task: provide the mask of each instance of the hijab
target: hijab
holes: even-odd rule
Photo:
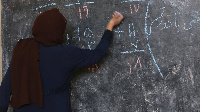
[[[41,109],[43,106],[43,89],[42,84],[39,67],[40,60],[39,59],[39,52],[40,54],[39,45],[41,44],[45,46],[54,46],[62,44],[63,39],[63,35],[66,27],[67,21],[63,15],[61,14],[57,8],[53,8],[55,9],[48,10],[40,14],[36,19],[32,28],[32,34],[34,38],[21,39],[19,40],[14,48],[13,52],[11,68],[11,81],[12,95],[10,103],[12,107],[17,108],[18,108],[26,104],[37,104]]]

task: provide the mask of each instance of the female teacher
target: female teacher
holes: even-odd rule
[[[103,58],[110,44],[113,35],[112,31],[114,26],[118,25],[123,20],[123,16],[119,13],[115,11],[113,14],[111,19],[107,25],[106,29],[102,37],[100,42],[94,50],[84,49],[80,49],[71,45],[62,45],[64,31],[65,32],[67,21],[64,16],[60,13],[58,9],[54,8],[54,9],[49,10],[42,13],[37,17],[32,28],[32,34],[35,38],[20,39],[14,48],[13,53],[12,59],[9,67],[4,77],[0,87],[0,112],[6,112],[10,103],[13,108],[15,112],[71,112],[70,95],[70,82],[73,69],[81,67],[89,66],[97,63]]]

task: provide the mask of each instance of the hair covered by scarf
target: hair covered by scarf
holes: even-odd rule
[[[63,35],[66,27],[67,21],[64,16],[60,13],[58,9],[54,8],[54,9],[49,10],[42,13],[37,17],[32,28],[32,34],[35,38],[31,38],[23,39],[19,40],[14,48],[13,52],[11,68],[11,85],[12,91],[11,106],[15,108],[18,108],[26,104],[37,104],[41,109],[43,106],[43,90],[41,78],[39,68],[39,45],[40,43],[45,46],[53,46],[57,45],[62,44],[63,39]]]

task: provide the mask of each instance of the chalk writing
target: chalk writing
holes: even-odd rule
[[[88,12],[88,7],[87,6],[83,6],[84,11],[86,11],[86,18],[88,18],[89,10]],[[79,11],[80,19],[82,19],[82,17],[81,8],[79,6]]]
[[[79,6],[79,11],[80,19],[82,19],[82,16],[80,7]]]
[[[126,1],[121,1],[121,3],[133,2],[138,1],[146,1],[144,0],[128,0]]]
[[[163,75],[157,63],[151,48],[149,41],[149,37],[152,33],[152,29],[155,25],[156,23],[156,28],[158,28],[160,30],[168,29],[174,26],[177,28],[177,32],[181,31],[180,30],[180,27],[185,30],[190,30],[192,29],[194,24],[196,24],[200,21],[200,17],[196,17],[198,18],[192,20],[188,23],[183,23],[183,25],[178,24],[177,13],[174,13],[174,22],[171,20],[167,20],[166,22],[164,10],[166,8],[164,7],[160,8],[162,11],[160,15],[155,19],[153,21],[152,20],[148,26],[147,21],[149,10],[150,0],[148,0],[147,9],[146,8],[145,19],[145,28],[144,28],[146,36],[145,37],[146,39],[149,52],[150,53],[155,65],[161,76],[162,78],[163,76]],[[92,4],[95,2],[79,2],[78,0],[78,3],[76,3],[65,5],[66,6],[70,6],[84,4],[84,7],[79,7],[78,12],[79,10],[79,15],[80,19],[83,19],[83,10],[85,13],[84,17],[85,16],[87,19],[89,16],[89,11],[88,6],[86,6],[85,4]],[[130,40],[130,45],[137,49],[127,51],[129,50],[122,52],[118,52],[122,54],[135,53],[145,52],[145,50],[138,50],[138,43],[141,41],[137,40],[135,42],[131,41]],[[133,23],[132,23],[128,25],[129,29],[128,31],[129,33],[129,38],[136,38],[136,31]],[[129,4],[130,9],[130,13],[133,14],[133,9],[137,14],[140,9],[140,4],[133,5]],[[90,28],[86,28],[84,32],[84,37],[91,38],[94,36],[93,32]],[[125,33],[125,31],[120,30],[120,27],[113,31],[119,35],[117,36],[121,38],[121,33]],[[88,41],[88,43],[87,41],[88,47],[91,51],[91,46],[97,43],[94,41]],[[139,1],[146,1],[144,0],[128,0],[126,1],[121,1],[121,3],[125,3]],[[138,58],[137,62],[135,66],[136,68],[137,64],[139,64],[141,69],[142,69],[142,66],[140,62],[140,59]],[[41,6],[38,8],[36,8],[36,10],[40,8],[52,5],[57,5],[55,4],[49,4],[47,5]],[[80,29],[78,26],[78,39],[80,42]],[[67,34],[67,38],[68,40],[68,36]],[[169,15],[168,15],[168,16],[172,17]],[[134,6],[134,10],[133,8]],[[130,66],[131,68],[131,65]],[[131,74],[131,71],[130,72]]]
[[[135,5],[134,6],[135,12],[137,13],[139,9],[139,3],[137,9]]]
[[[142,65],[140,61],[140,58],[138,57],[137,61],[134,66],[135,69],[139,63],[140,66],[141,71],[142,69]],[[128,61],[129,68],[129,72],[131,75],[132,71],[131,59],[130,57]]]
[[[156,66],[156,67],[160,74],[163,79],[163,74],[162,74],[160,69],[156,61],[153,53],[150,46],[149,39],[149,35],[150,35],[147,30],[148,28],[147,23],[147,19],[149,11],[150,0],[148,0],[147,8],[145,16],[145,31],[147,43],[148,48],[151,55]],[[151,27],[150,28],[151,30]]]
[[[87,6],[83,6],[85,12],[86,11],[87,12],[86,16],[88,19],[88,10]]]
[[[185,30],[190,30],[192,27],[192,23],[196,23],[197,21],[198,20],[193,20],[189,23],[190,27],[188,28],[186,28],[186,24],[185,22],[183,26]]]
[[[159,23],[156,27],[160,29],[158,30],[162,30],[172,28],[173,26],[177,28],[177,33],[181,30],[179,29],[184,29],[186,31],[191,30],[193,27],[193,25],[198,23],[199,21],[200,16],[199,18],[198,16],[196,19],[191,20],[188,24],[188,25],[185,23],[182,24],[184,25],[178,25],[177,22],[177,14],[175,11],[174,15],[174,22],[172,22],[173,20],[169,21],[171,20],[169,20],[165,22],[164,21],[165,17],[164,15],[164,11],[165,7],[161,8],[163,10],[160,15],[160,16],[155,19],[151,22],[150,26],[148,27],[147,22],[147,20],[149,9],[150,0],[148,0],[147,11],[146,10],[145,21],[145,31],[147,43],[148,48],[151,55],[155,64],[157,69],[162,77],[163,78],[162,72],[161,71],[156,61],[153,53],[150,46],[149,39],[150,34],[151,36],[152,31],[152,27],[155,22]],[[148,33],[148,28],[149,28],[149,32]],[[170,16],[170,17],[172,16],[168,15],[166,16]]]
[[[130,43],[130,44],[136,48],[137,48],[137,45],[139,41],[137,39],[136,44]]]
[[[130,24],[129,25],[129,38],[133,38],[131,37],[135,38],[136,36],[136,32],[134,26],[134,24],[132,23]],[[129,51],[121,52],[118,53],[124,54],[133,53],[140,52],[144,52],[144,50],[133,50]],[[137,41],[135,43],[131,42],[130,41],[130,45],[135,47],[136,49],[138,46],[139,40],[135,40]],[[117,34],[118,32],[118,34],[120,38],[120,33],[124,32],[125,31],[120,31],[118,26],[118,30],[114,30]],[[131,32],[131,30],[132,30],[132,31]],[[133,36],[132,37],[132,35],[133,35]]]
[[[48,6],[56,5],[56,3],[52,3],[50,4],[45,5],[41,6],[40,6],[34,9],[31,9],[34,11],[39,9],[44,8]]]
[[[125,54],[133,53],[140,52],[145,52],[145,50],[135,50],[131,51],[120,52],[118,53]]]
[[[175,12],[175,27],[178,28],[177,33],[179,32],[179,25],[177,25],[177,14]]]
[[[123,30],[122,32],[118,26],[118,30],[114,30],[114,32],[118,33],[119,38],[121,35],[121,33],[125,32]]]
[[[172,22],[170,21],[166,21],[168,22],[163,23],[163,28],[159,29],[161,30],[170,28],[172,26]],[[162,24],[160,24],[156,27],[160,27],[158,26]]]
[[[130,5],[131,15],[132,13],[131,3]]]
[[[92,42],[88,42],[88,47],[91,51],[91,45],[93,45],[97,42],[94,41]]]
[[[160,30],[168,29],[173,27],[177,28],[177,33],[181,30],[179,29],[184,29],[186,31],[191,30],[193,27],[193,25],[198,23],[199,21],[199,19],[200,17],[195,18],[197,19],[193,19],[187,24],[188,23],[184,23],[181,25],[177,24],[177,14],[175,11],[174,16],[174,20],[169,21],[171,20],[169,20],[165,22],[163,21],[165,20],[164,11],[165,7],[162,7],[164,8],[160,8],[163,10],[160,15],[160,16],[155,19],[152,21],[150,26],[149,27],[149,33],[147,32],[145,32],[149,35],[151,35],[152,31],[152,27],[155,22],[158,22],[159,23],[156,27]],[[173,16],[170,15],[166,15],[171,17]],[[171,19],[170,17],[169,19]],[[175,22],[172,22],[173,21]]]
[[[136,68],[138,63],[140,64],[140,67],[142,71],[142,67],[139,56],[138,58],[134,68]]]
[[[87,37],[93,37],[93,35],[94,35],[92,30],[90,28],[86,28],[84,32],[84,36]]]
[[[78,36],[80,42],[80,28],[78,26]]]
[[[134,24],[133,23],[131,24],[129,24],[129,36],[131,39],[131,34],[133,34],[135,39],[136,34],[135,33]],[[135,47],[136,49],[137,47],[138,41],[137,39],[136,44],[131,43],[131,45]],[[131,25],[132,25],[133,31],[132,33],[131,31]]]
[[[90,28],[86,28],[84,32],[84,37],[91,38],[93,37],[93,32]],[[91,45],[93,45],[97,42],[94,41],[92,42],[88,42],[88,47],[91,51]]]
[[[129,36],[131,39],[132,35],[132,33],[135,39],[136,33],[134,28],[134,24],[133,23],[131,24],[129,24]],[[132,24],[132,27],[133,31],[131,33],[131,26]]]
[[[131,59],[129,57],[129,63],[128,61],[129,67],[129,71],[130,75],[132,72],[131,68],[132,69],[131,63]]]
[[[69,35],[67,33],[66,44],[69,45]]]
[[[77,2],[79,3],[68,4],[63,6],[68,6],[66,7],[71,6],[83,4],[85,5],[86,4],[94,4],[94,2]]]
[[[97,69],[98,73],[100,73],[100,72],[99,68],[97,64],[96,64],[91,67],[88,67],[88,70],[92,72],[94,72],[95,68]],[[91,69],[92,68],[92,71]]]
[[[149,32],[148,34],[147,28],[147,24],[145,24],[145,32],[147,35],[151,35],[152,31],[151,31],[153,23],[156,22],[164,16],[164,15],[163,11],[160,16],[152,21],[150,26],[149,27]],[[161,8],[164,9],[166,7]],[[159,25],[157,27],[161,25],[159,23]],[[146,15],[147,17],[148,12]],[[147,19],[146,16],[145,19]],[[148,10],[148,9],[147,8],[147,10]]]
[[[137,8],[134,4],[135,13],[136,12],[137,13],[139,9],[139,3]],[[133,14],[132,5],[130,3],[130,8],[131,14]]]

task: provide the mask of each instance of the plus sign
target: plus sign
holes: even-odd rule
[[[120,30],[118,26],[118,30],[114,30],[114,32],[118,33],[119,38],[120,36],[120,34],[125,31],[120,31]]]

